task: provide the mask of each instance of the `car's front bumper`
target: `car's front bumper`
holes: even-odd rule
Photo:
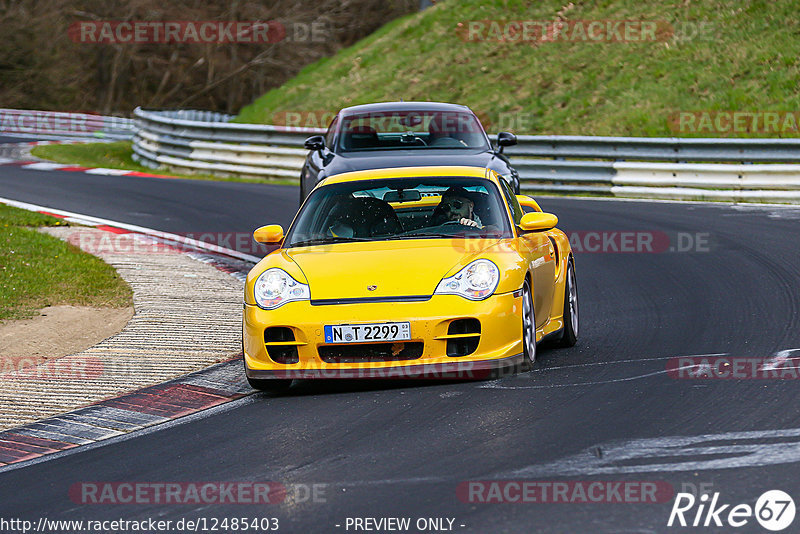
[[[493,296],[483,301],[470,301],[454,295],[437,295],[424,302],[378,302],[353,304],[313,305],[307,301],[289,303],[275,310],[265,310],[249,304],[244,306],[243,339],[245,367],[248,377],[256,379],[269,378],[406,378],[439,377],[467,378],[486,376],[487,371],[515,367],[522,362],[522,341],[521,296],[516,292]],[[369,359],[334,363],[322,360],[320,348],[333,346],[324,342],[324,325],[408,321],[411,326],[411,339],[407,343],[421,344],[421,354],[410,359],[396,360]],[[465,356],[447,356],[448,340],[456,339],[457,335],[448,333],[451,321],[476,318],[480,323],[480,333],[467,335],[472,339],[477,338],[477,349]],[[282,327],[291,329],[294,335],[292,346],[296,347],[296,363],[280,363],[269,356],[272,346],[265,343],[265,328]]]

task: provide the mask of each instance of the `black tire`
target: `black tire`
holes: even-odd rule
[[[522,320],[522,325],[523,357],[524,355],[523,369],[530,369],[534,364],[536,357],[536,329],[534,303],[530,283],[526,280],[523,287]]]
[[[565,347],[573,347],[577,342],[579,330],[579,313],[577,289],[577,284],[575,275],[573,259],[570,257],[568,261],[565,285],[563,318],[564,324],[560,341],[558,346]]]
[[[292,379],[254,379],[247,376],[247,381],[252,388],[260,391],[271,392],[279,392],[287,390],[290,386],[292,382]]]

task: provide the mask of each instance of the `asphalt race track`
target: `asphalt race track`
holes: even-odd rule
[[[664,532],[689,530],[666,526],[674,499],[658,503],[489,503],[461,501],[456,489],[465,481],[648,481],[671,485],[675,492],[701,486],[719,494],[720,503],[752,505],[765,490],[778,489],[800,496],[800,390],[795,380],[675,378],[666,372],[671,357],[711,354],[768,359],[782,350],[800,348],[800,251],[800,209],[790,208],[541,198],[541,207],[560,216],[560,228],[576,234],[591,249],[607,238],[606,251],[575,253],[582,319],[579,345],[570,349],[541,348],[534,371],[487,381],[377,381],[297,382],[286,396],[254,395],[215,411],[156,431],[13,470],[0,471],[0,517],[87,519],[278,517],[281,532],[348,532],[347,517],[452,518],[455,532]],[[0,166],[0,197],[136,224],[171,232],[248,232],[265,223],[288,224],[296,208],[296,188],[255,184],[96,176],[73,172],[34,171]],[[74,503],[67,494],[72,484],[83,481],[134,482],[277,481],[292,489],[281,504],[260,505],[224,504],[95,505]],[[657,251],[613,252],[622,231],[655,237]],[[321,483],[317,498],[304,499],[301,489]],[[753,518],[736,532],[763,532]],[[599,239],[580,232],[598,232]]]

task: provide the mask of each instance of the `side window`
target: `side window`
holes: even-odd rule
[[[517,199],[510,185],[502,177],[499,181],[501,185],[501,188],[512,213],[512,215],[515,225],[519,225],[524,212]]]
[[[338,122],[338,114],[332,121],[328,128],[328,129],[325,135],[325,140],[326,146],[329,150],[333,150],[333,146],[334,136]]]

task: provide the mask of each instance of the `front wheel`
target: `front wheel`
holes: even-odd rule
[[[522,335],[524,354],[524,367],[531,368],[536,358],[536,335],[535,316],[532,293],[530,283],[526,280],[523,287],[522,304]]]
[[[559,345],[563,347],[570,347],[576,345],[579,328],[579,316],[577,286],[573,262],[571,257],[568,262],[565,285],[565,289],[563,319],[564,324]]]

